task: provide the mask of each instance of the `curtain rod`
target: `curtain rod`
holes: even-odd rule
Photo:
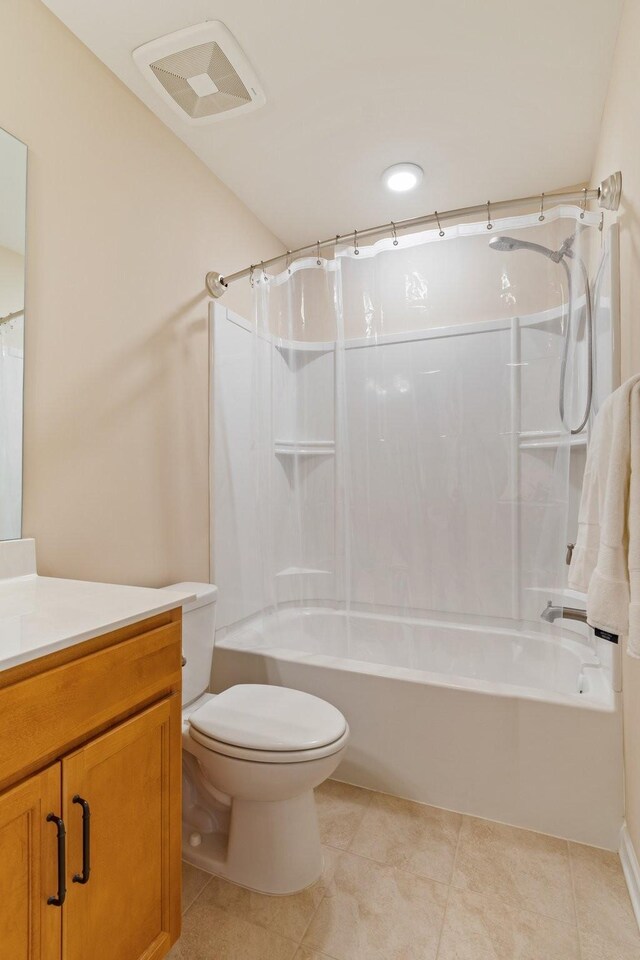
[[[322,248],[352,239],[356,248],[358,241],[390,230],[395,239],[397,232],[436,222],[440,229],[440,222],[463,218],[467,216],[485,212],[490,224],[492,213],[515,205],[528,205],[540,203],[542,210],[545,203],[559,203],[580,200],[586,208],[587,201],[598,200],[600,208],[617,211],[621,198],[622,176],[619,171],[607,177],[597,188],[587,188],[577,191],[543,194],[470,206],[426,215],[401,221],[392,222],[332,237],[323,241],[317,241],[279,255],[255,265],[250,266],[224,277],[216,271],[209,271],[206,276],[206,287],[210,296],[217,299],[222,296],[230,284],[249,276],[257,266],[263,269],[285,259],[291,258],[305,252],[317,251],[319,255]]]
[[[0,324],[8,323],[12,320],[24,315],[24,308],[4,316],[0,317]]]

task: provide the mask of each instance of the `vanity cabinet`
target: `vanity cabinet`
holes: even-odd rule
[[[0,945],[0,960],[160,960],[180,933],[181,783],[181,622],[179,609],[91,641],[0,675]]]
[[[57,853],[56,830],[46,819],[50,812],[60,808],[60,772],[58,766],[44,771],[0,795],[0,959],[5,960],[58,960],[60,955],[61,911],[47,905],[47,898],[57,887]]]
[[[88,744],[62,762],[63,817],[68,831],[68,874],[83,879],[83,864],[89,881],[68,884],[63,945],[64,960],[123,960],[162,957],[171,946],[171,915],[169,827],[172,801],[170,740],[173,726],[179,729],[181,717],[180,697],[174,695]],[[83,830],[90,811],[90,831]],[[81,800],[90,807],[84,809]]]

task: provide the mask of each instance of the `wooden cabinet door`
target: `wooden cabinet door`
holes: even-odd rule
[[[46,903],[49,897],[58,897],[57,847],[57,826],[46,819],[50,813],[60,817],[60,765],[56,764],[0,795],[0,960],[59,960],[61,944],[61,907]]]
[[[157,960],[165,955],[180,932],[181,783],[181,708],[179,695],[174,695],[102,735],[62,761],[62,786],[64,815],[68,833],[67,890],[62,952],[64,960]],[[89,837],[83,829],[83,817],[89,814]]]

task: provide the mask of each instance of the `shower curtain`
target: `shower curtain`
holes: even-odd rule
[[[585,402],[587,352],[585,290],[578,260],[588,265],[599,245],[598,216],[567,205],[536,215],[447,227],[358,247],[350,243],[289,264],[277,276],[254,272],[254,433],[257,515],[256,546],[262,577],[263,609],[292,604],[322,604],[412,618],[435,618],[505,625],[514,621],[541,629],[539,616],[548,599],[561,600],[566,578],[565,558],[584,460],[586,431],[573,436]],[[529,249],[499,250],[488,243],[500,234],[535,243],[554,251],[573,236],[568,265],[574,283],[571,305],[563,265]],[[565,337],[569,337],[564,422],[559,415],[559,387]]]
[[[0,539],[16,539],[21,537],[22,495],[22,437],[23,351],[10,341],[16,337],[5,325],[0,327]]]

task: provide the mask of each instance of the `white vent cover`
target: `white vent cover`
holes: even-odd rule
[[[190,125],[205,124],[260,107],[266,102],[265,96],[250,65],[231,33],[220,21],[212,21],[190,27],[142,45],[133,51],[133,59],[147,80],[161,97]]]

